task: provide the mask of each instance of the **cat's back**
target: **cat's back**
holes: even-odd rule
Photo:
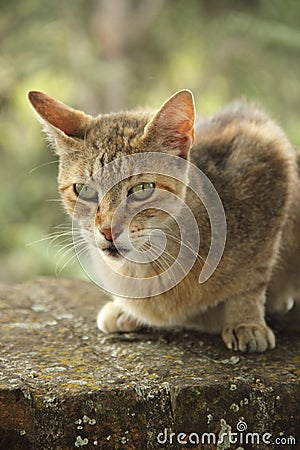
[[[216,114],[198,121],[196,128],[196,137],[195,144],[191,151],[191,161],[210,177],[212,182],[222,183],[231,180],[243,180],[243,187],[246,182],[255,179],[259,182],[258,175],[262,175],[264,179],[276,179],[277,184],[291,177],[295,177],[297,170],[296,154],[285,134],[279,126],[266,114],[257,108],[254,104],[243,101],[236,101],[222,109]]]
[[[241,100],[232,103],[222,109],[214,115],[198,120],[196,127],[196,141],[191,153],[192,162],[196,164],[199,168],[213,172],[214,167],[217,171],[226,170],[230,172],[245,163],[253,165],[261,163],[265,170],[268,166],[268,162],[272,166],[276,161],[281,163],[288,162],[295,165],[295,154],[286,136],[282,130],[269,116],[259,109],[252,103]]]
[[[286,214],[298,180],[296,154],[281,128],[253,104],[242,101],[238,101],[231,104],[212,116],[199,121],[196,130],[196,139],[195,144],[191,151],[191,161],[206,174],[216,189],[224,205],[227,220],[233,233],[239,233],[235,237],[246,238],[252,235],[259,239],[264,239],[278,224]]]

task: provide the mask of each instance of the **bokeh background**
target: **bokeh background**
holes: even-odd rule
[[[255,100],[282,125],[295,147],[300,147],[300,6],[299,0],[108,0],[54,0],[47,2],[36,0],[0,0],[0,258],[0,280],[7,282],[22,281],[38,275],[76,276],[83,277],[83,273],[72,253],[66,254],[64,237],[53,242],[43,238],[52,233],[62,231],[71,224],[59,202],[56,190],[57,158],[49,150],[27,100],[27,92],[32,89],[41,90],[73,106],[93,114],[146,105],[156,108],[175,91],[187,87],[194,91],[199,115],[209,114],[233,99],[242,96]]]

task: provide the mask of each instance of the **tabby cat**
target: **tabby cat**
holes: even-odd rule
[[[156,112],[144,110],[105,114],[94,117],[69,107],[41,92],[31,91],[28,96],[60,159],[58,180],[59,190],[66,210],[78,223],[95,270],[104,286],[115,294],[113,300],[105,305],[98,315],[98,326],[103,333],[135,331],[142,326],[195,328],[207,332],[220,333],[228,349],[246,352],[261,352],[275,347],[275,337],[265,320],[265,309],[270,312],[288,310],[292,307],[297,278],[300,270],[300,205],[299,158],[282,130],[264,113],[246,102],[235,102],[214,115],[196,122],[193,95],[188,89],[176,93]],[[223,252],[210,276],[203,282],[199,282],[199,276],[210,251],[213,234],[210,215],[203,201],[189,186],[191,182],[201,190],[202,176],[189,173],[197,167],[210,181],[217,194],[225,214],[227,231]],[[180,266],[166,277],[166,273],[183,249],[186,249],[185,263],[194,256],[193,264],[179,276]],[[152,247],[151,260],[129,258],[130,246],[141,254],[150,251],[157,231],[165,246]],[[197,233],[189,238],[189,227],[185,227],[186,241],[182,246],[182,231],[178,224],[181,219],[197,228]],[[135,171],[135,162],[141,154],[146,155],[147,169]],[[173,177],[162,155],[175,161]],[[193,249],[198,231],[200,238],[196,256]],[[117,181],[108,189],[102,187],[115,177]],[[143,286],[142,280],[149,281]]]

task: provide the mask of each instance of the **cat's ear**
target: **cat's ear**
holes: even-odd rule
[[[144,139],[149,142],[155,141],[162,145],[162,150],[181,157],[186,158],[191,147],[194,141],[194,133],[195,111],[194,101],[192,92],[188,90],[181,90],[175,94],[165,102],[149,123],[146,125]]]
[[[59,146],[65,138],[72,138],[83,139],[84,137],[89,123],[92,119],[92,117],[80,111],[76,110],[53,98],[44,93],[36,91],[30,91],[28,97],[31,104],[37,113],[40,120],[44,126],[45,130],[53,142]]]

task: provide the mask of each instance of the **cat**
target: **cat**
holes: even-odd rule
[[[275,335],[265,320],[265,312],[288,311],[292,306],[300,268],[300,190],[299,175],[300,159],[280,127],[254,105],[245,101],[235,102],[210,117],[196,121],[193,94],[185,88],[171,96],[157,112],[142,110],[105,114],[94,117],[74,109],[43,93],[35,91],[29,92],[29,99],[60,159],[58,181],[59,189],[66,211],[77,220],[94,263],[94,267],[104,284],[110,280],[111,268],[117,274],[110,284],[116,286],[117,295],[100,310],[97,322],[100,330],[105,333],[137,331],[141,326],[195,328],[205,332],[220,333],[227,348],[244,352],[261,352],[275,347]],[[211,245],[212,231],[209,214],[202,201],[189,186],[190,167],[200,169],[210,181],[220,198],[226,221],[226,233],[223,252],[212,274],[205,282],[199,283],[199,276],[208,256]],[[183,246],[177,223],[178,216],[183,220],[188,216],[183,204],[192,212],[200,237],[200,245],[194,262],[178,283],[171,283],[168,290],[161,280],[166,269],[171,266],[182,248],[187,248],[186,262],[193,254],[191,240]],[[130,261],[126,256],[125,227],[133,246],[142,254],[151,248],[152,230],[163,231],[166,239],[165,252],[152,261]],[[163,171],[158,171],[154,162],[163,156],[184,164],[181,182],[160,172],[168,171],[168,163],[161,162]],[[134,173],[134,158],[145,154],[150,167],[153,162],[156,173]],[[108,183],[113,173],[121,179],[101,197],[102,183]],[[131,286],[126,296],[126,283],[130,283],[130,278],[134,276],[137,296]],[[195,186],[201,185],[202,179],[196,173],[192,180]],[[114,222],[114,215],[121,202],[124,208]],[[139,279],[148,281],[144,296]],[[115,163],[112,171],[101,172]],[[160,207],[164,194],[168,200]],[[167,213],[163,208],[171,208],[171,214]],[[172,282],[172,274],[166,279]],[[121,245],[116,246],[117,237]]]

